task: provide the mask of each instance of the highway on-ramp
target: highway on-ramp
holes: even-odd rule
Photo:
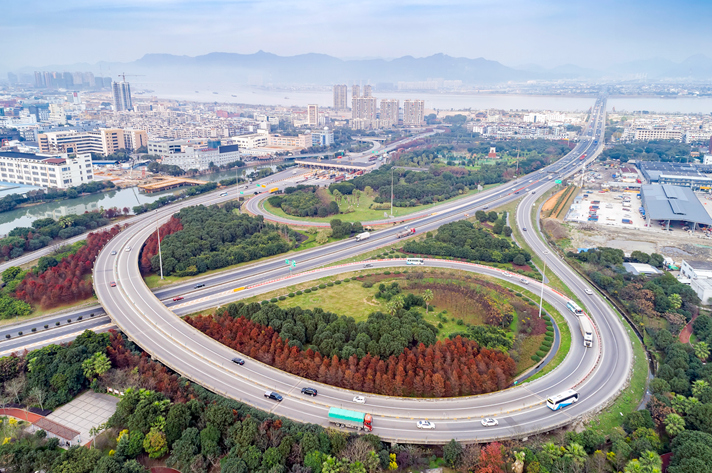
[[[233,351],[195,330],[177,317],[147,288],[138,270],[139,249],[155,228],[155,224],[168,220],[173,210],[158,210],[151,221],[131,226],[108,243],[99,256],[94,267],[94,285],[98,297],[108,314],[125,333],[154,357],[176,371],[211,390],[271,412],[300,421],[327,425],[327,409],[332,406],[365,411],[374,414],[374,432],[386,439],[419,443],[444,443],[452,438],[482,441],[506,437],[517,437],[554,428],[602,407],[625,385],[631,363],[630,349],[625,330],[620,323],[600,323],[604,319],[597,314],[591,314],[599,329],[593,348],[585,349],[578,342],[576,323],[572,322],[573,347],[560,367],[542,378],[505,391],[476,397],[445,399],[396,398],[366,394],[369,402],[364,406],[349,402],[355,393],[333,387],[319,386],[319,397],[305,399],[299,392],[302,386],[314,384],[252,360],[242,368],[232,364]],[[583,141],[567,156],[548,168],[478,195],[438,207],[417,222],[418,232],[434,229],[443,224],[463,218],[464,213],[518,199],[525,188],[537,191],[552,184],[548,172],[552,171],[565,175],[576,170],[582,152],[590,156],[598,146],[591,139]],[[279,287],[316,277],[312,274],[300,273],[289,279],[284,279],[284,264],[279,258],[207,279],[212,285],[207,295],[213,304],[223,299],[232,301],[231,288],[260,286],[255,291]],[[392,243],[400,225],[376,232],[362,243],[349,240],[305,251],[301,254],[300,269],[307,270],[356,256],[360,253]],[[546,397],[573,387],[581,393],[581,401],[563,411],[552,412],[543,404]],[[474,265],[435,260],[427,262],[429,266],[459,267],[480,272],[497,271]],[[498,415],[501,419],[500,426],[484,429],[479,423],[481,416]],[[438,426],[435,431],[421,431],[414,426],[417,419],[432,419]],[[284,397],[282,404],[267,400],[262,394],[265,389],[278,390]],[[558,307],[566,303],[566,298],[547,289],[546,298]],[[334,266],[321,270],[323,275],[340,273],[354,268]],[[215,203],[229,198],[205,196],[205,203]],[[601,101],[596,106],[595,123],[600,123]],[[595,137],[601,138],[602,126],[596,125]],[[559,274],[560,268],[552,263],[553,270]],[[571,275],[571,284],[580,283]],[[113,280],[118,287],[110,287]]]

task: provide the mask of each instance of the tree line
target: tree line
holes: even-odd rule
[[[56,266],[49,267],[41,273],[26,272],[23,279],[17,285],[15,291],[15,298],[46,309],[86,299],[93,295],[93,287],[91,279],[85,277],[92,272],[93,263],[102,247],[120,231],[120,227],[115,226],[108,230],[96,233],[90,233],[87,237],[86,243],[75,253],[62,259]]]
[[[212,316],[196,316],[185,319],[188,323],[225,345],[271,366],[308,379],[356,391],[399,396],[440,397],[462,396],[485,393],[503,389],[509,385],[516,368],[514,361],[502,352],[480,348],[476,342],[458,337],[453,340],[438,341],[427,347],[422,343],[412,348],[405,348],[398,356],[392,355],[385,360],[368,354],[360,359],[354,354],[348,359],[324,356],[310,348],[305,350],[295,345],[289,347],[289,340],[283,340],[274,329],[243,317],[233,318],[226,312]]]
[[[273,207],[280,208],[289,215],[301,217],[325,217],[336,214],[340,212],[338,204],[333,201],[329,202],[327,198],[323,198],[319,196],[319,186],[299,186],[286,188],[283,196],[276,195],[269,198],[268,201]]]
[[[623,163],[633,160],[638,161],[685,162],[689,162],[690,158],[690,144],[669,141],[651,141],[647,142],[618,143],[611,148],[604,150],[598,158],[603,161],[610,159],[620,160]]]
[[[409,253],[461,258],[475,261],[505,263],[523,259],[525,263],[531,260],[531,255],[526,251],[515,246],[507,239],[498,237],[466,220],[446,224],[438,228],[437,234],[428,236],[423,240],[419,241],[408,240],[402,249]]]
[[[63,240],[109,224],[112,218],[122,215],[128,215],[129,209],[125,206],[123,210],[114,207],[106,210],[87,212],[81,214],[62,216],[58,220],[50,217],[34,220],[30,227],[18,227],[11,230],[6,238],[0,239],[0,254],[6,261],[20,256],[27,251],[34,251],[47,246],[57,239]]]

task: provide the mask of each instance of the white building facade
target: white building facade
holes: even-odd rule
[[[57,155],[11,152],[0,152],[0,180],[7,182],[40,187],[65,189],[95,180],[93,179],[91,154],[83,154],[71,155],[65,154]]]
[[[239,145],[233,144],[234,145],[220,146],[216,148],[200,148],[188,146],[183,147],[183,152],[171,154],[163,157],[162,164],[171,165],[175,165],[184,170],[196,169],[202,171],[209,169],[211,163],[217,166],[223,166],[241,160],[241,154],[239,151]]]

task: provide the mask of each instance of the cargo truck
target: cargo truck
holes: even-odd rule
[[[579,322],[580,331],[583,337],[585,347],[593,347],[593,330],[592,325],[588,317],[584,315],[578,316]]]
[[[338,182],[343,181],[345,177],[343,176],[345,175],[340,175],[335,177],[334,182]]]
[[[411,235],[415,233],[416,232],[415,228],[411,228],[399,233],[396,235],[398,239],[406,237]]]
[[[359,234],[355,236],[356,241],[362,241],[369,238],[370,237],[370,233],[368,232],[364,232]]]
[[[330,408],[328,415],[329,423],[338,427],[343,427],[351,429],[362,430],[370,432],[372,431],[372,416],[369,414],[338,408]]]
[[[274,187],[269,190],[269,194],[270,193],[278,192],[279,190],[279,188],[278,187]]]

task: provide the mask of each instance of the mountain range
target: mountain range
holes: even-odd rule
[[[146,82],[169,80],[196,81],[229,82],[243,84],[259,82],[289,85],[346,83],[359,80],[373,84],[403,81],[422,81],[433,78],[460,80],[469,85],[483,85],[514,81],[577,79],[627,79],[645,77],[649,79],[681,79],[704,80],[712,78],[712,59],[703,55],[692,56],[679,63],[661,58],[656,58],[617,64],[603,70],[591,69],[568,64],[548,69],[534,64],[511,67],[483,58],[472,59],[438,54],[420,58],[406,56],[394,59],[352,59],[346,60],[323,54],[311,53],[293,56],[280,56],[262,51],[251,54],[226,53],[216,52],[193,57],[168,54],[147,54],[135,61],[126,63],[101,62],[94,65],[87,64],[57,65],[23,68],[22,73],[36,70],[79,71],[91,70],[97,75],[99,67],[103,71],[111,70],[114,76],[121,71],[146,76]]]

